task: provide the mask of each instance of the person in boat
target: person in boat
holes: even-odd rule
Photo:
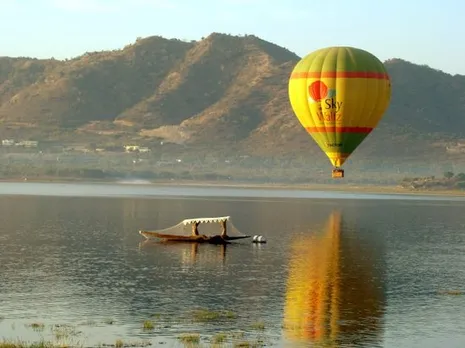
[[[199,236],[198,228],[199,222],[194,222],[192,225],[192,235],[195,236]]]
[[[221,235],[221,237],[225,238],[228,237],[227,234],[226,220],[222,220],[224,221],[221,221],[222,230]]]
[[[222,229],[221,234],[208,237],[204,235],[201,236],[205,239],[207,239],[212,242],[219,242],[228,238],[227,233],[226,221],[221,221],[221,225]],[[192,235],[195,236],[200,236],[200,235],[198,230],[198,226],[201,222],[194,222],[192,225]]]
[[[199,236],[198,228],[199,222],[194,222],[192,225],[192,235],[195,236]],[[221,237],[227,237],[227,230],[226,221],[221,221],[222,232],[221,233]]]
[[[208,241],[213,244],[223,244],[228,243],[227,241],[228,237],[227,232],[226,221],[221,221],[221,225],[222,229],[221,234],[214,235],[210,237],[209,237]]]
[[[198,225],[199,227],[200,222],[194,222],[192,225],[192,235],[206,240],[210,239],[211,237],[210,238],[205,235],[200,235],[198,229]]]

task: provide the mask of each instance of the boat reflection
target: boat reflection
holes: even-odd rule
[[[368,247],[361,242],[356,230],[344,227],[341,213],[333,211],[323,232],[296,238],[291,245],[291,258],[289,266],[289,277],[287,283],[283,325],[285,338],[293,342],[303,341],[312,346],[338,347],[351,346],[362,346],[373,347],[380,343],[383,326],[383,318],[385,303],[382,275],[384,270],[382,254],[383,250]]]
[[[194,265],[200,262],[204,262],[208,263],[212,262],[217,265],[219,260],[224,265],[226,261],[226,256],[227,244],[213,245],[193,242],[191,243],[187,243],[168,241],[145,240],[139,243],[139,250],[149,250],[154,251],[168,245],[171,252],[180,255],[181,259],[181,263],[183,266]],[[199,252],[202,247],[203,251]]]

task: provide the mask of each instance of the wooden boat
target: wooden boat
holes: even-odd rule
[[[139,233],[147,239],[157,239],[165,241],[182,242],[207,243],[214,244],[227,244],[232,241],[251,237],[240,233],[232,224],[228,215],[223,217],[200,218],[186,219],[174,226],[158,231],[148,231],[140,230]],[[199,233],[198,228],[199,224],[206,224],[209,223],[219,223],[222,228],[221,234],[209,235]],[[227,235],[228,225],[229,223],[229,229],[235,231],[235,235]],[[187,235],[186,227],[191,230],[189,235]]]
[[[141,235],[148,239],[155,239],[157,238],[163,240],[169,241],[190,242],[200,243],[221,244],[226,244],[230,241],[239,239],[250,238],[250,236],[226,236],[216,235],[210,236],[202,235],[180,236],[167,234],[163,234],[153,231],[138,231]]]

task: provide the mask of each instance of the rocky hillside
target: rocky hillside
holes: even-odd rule
[[[0,117],[2,124],[0,136],[4,137],[22,134],[40,139],[61,138],[72,142],[90,138],[94,143],[123,140],[175,143],[198,148],[239,150],[245,153],[265,155],[291,154],[308,156],[314,153],[321,155],[320,151],[299,124],[290,107],[287,94],[287,79],[299,57],[286,49],[252,36],[238,37],[215,33],[199,41],[188,42],[165,39],[157,36],[140,39],[120,50],[87,53],[73,59],[63,61],[0,57]],[[369,157],[424,158],[434,155],[457,156],[446,151],[446,147],[451,146],[465,136],[465,76],[453,76],[431,68],[410,63],[400,59],[393,59],[385,62],[392,79],[393,96],[390,108],[378,127],[358,149],[353,158]]]

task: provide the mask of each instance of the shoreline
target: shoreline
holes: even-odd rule
[[[168,187],[175,186],[205,188],[209,187],[222,188],[264,189],[269,190],[294,190],[317,191],[326,191],[345,192],[375,194],[410,195],[448,196],[465,197],[465,190],[420,190],[411,190],[403,188],[398,185],[380,185],[370,184],[366,185],[360,184],[324,184],[314,183],[308,184],[294,183],[261,183],[218,181],[199,181],[167,180],[153,181],[140,179],[130,180],[126,179],[112,180],[88,180],[80,178],[72,178],[60,179],[52,177],[39,177],[26,180],[19,178],[0,179],[0,183],[27,183],[84,184],[99,184],[106,185],[110,184],[125,185],[143,185]]]
[[[345,184],[341,185],[325,184],[276,184],[226,183],[216,183],[202,182],[190,183],[176,182],[175,184],[171,183],[157,182],[150,185],[168,186],[203,187],[232,188],[258,189],[277,190],[294,190],[317,191],[325,191],[346,192],[361,193],[384,194],[407,195],[420,195],[443,196],[456,196],[461,197],[465,196],[465,191],[453,190],[418,190],[414,191],[406,189],[396,185],[357,185]]]

